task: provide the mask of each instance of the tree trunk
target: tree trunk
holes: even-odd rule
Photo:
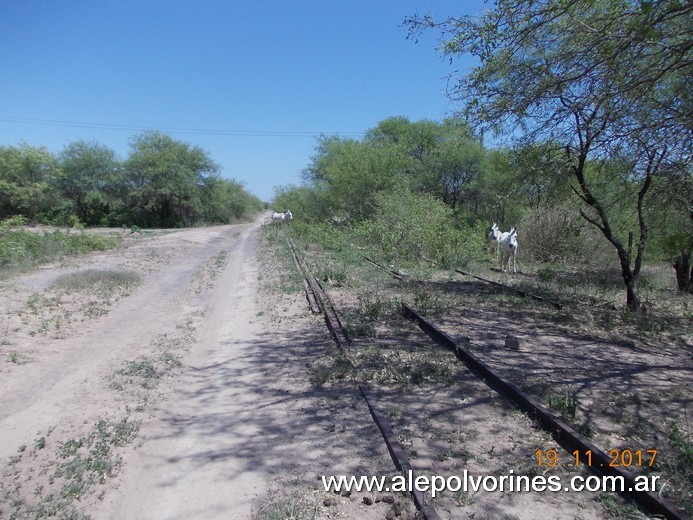
[[[626,305],[629,310],[633,312],[637,312],[640,310],[641,304],[640,298],[638,292],[638,276],[634,276],[633,272],[629,269],[622,269],[622,273],[626,288]]]
[[[626,287],[627,297],[627,308],[631,311],[636,312],[640,310],[641,304],[637,289],[637,285],[633,284]]]
[[[690,253],[688,250],[684,250],[679,256],[675,258],[674,263],[672,264],[676,272],[677,284],[678,291],[693,293],[693,268],[690,264]]]
[[[621,271],[622,276],[626,290],[626,306],[631,312],[639,312],[641,303],[638,292],[639,269],[631,269],[630,262],[629,253],[621,242],[613,235],[606,236],[617,251],[620,263]]]

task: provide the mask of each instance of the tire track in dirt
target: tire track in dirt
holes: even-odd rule
[[[87,334],[53,342],[51,349],[58,353],[48,362],[40,362],[24,364],[19,372],[4,377],[2,397],[0,401],[0,430],[2,434],[0,457],[7,457],[16,452],[18,446],[30,439],[39,431],[60,424],[80,424],[94,415],[94,405],[104,380],[126,360],[136,358],[157,333],[173,329],[180,314],[180,293],[189,283],[192,275],[216,248],[212,241],[197,247],[195,254],[184,255],[164,267],[154,276],[150,276],[141,287],[93,325]]]
[[[196,518],[249,518],[267,494],[296,489],[309,500],[322,505],[319,475],[346,474],[387,474],[394,470],[365,405],[355,389],[316,389],[310,381],[307,367],[331,347],[331,341],[320,319],[307,313],[301,294],[259,294],[258,229],[243,234],[228,250],[228,261],[206,303],[204,325],[194,350],[185,360],[179,379],[169,393],[151,407],[152,418],[140,429],[141,446],[127,453],[117,486],[91,514],[93,518],[183,519]],[[384,517],[384,505],[357,512],[356,517],[367,519]],[[346,508],[364,508],[361,497],[330,499]]]
[[[257,233],[255,228],[252,233],[246,232],[230,247],[228,264],[208,305],[202,337],[193,354],[185,363],[185,369],[173,392],[153,412],[155,417],[143,433],[145,440],[137,455],[128,465],[125,482],[111,500],[111,510],[104,514],[103,518],[190,518],[203,512],[224,511],[232,517],[240,517],[226,508],[229,488],[210,485],[230,478],[234,493],[249,497],[256,488],[263,488],[264,479],[248,471],[238,472],[228,464],[239,440],[245,441],[259,433],[246,415],[252,411],[254,397],[241,391],[256,374],[247,358],[257,331],[253,326],[257,312],[255,298],[257,271],[254,251]],[[249,510],[249,505],[240,500],[241,508]],[[229,380],[230,371],[234,372],[233,381]]]

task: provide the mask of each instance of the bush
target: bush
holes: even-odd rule
[[[606,266],[612,265],[615,260],[615,253],[613,247],[604,237],[599,230],[585,220],[576,209],[567,206],[535,207],[519,226],[518,232],[519,252],[537,261],[546,263],[565,262],[584,264],[598,264]]]
[[[412,192],[406,189],[393,192],[382,192],[376,196],[376,210],[374,216],[359,226],[359,232],[366,241],[380,248],[387,261],[398,261],[415,260],[424,256],[441,263],[447,268],[467,261],[478,254],[479,244],[474,234],[464,233],[453,226],[453,214],[452,209],[432,195]]]

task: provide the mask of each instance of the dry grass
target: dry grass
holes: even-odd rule
[[[578,268],[555,264],[527,264],[520,259],[521,273],[507,275],[491,267],[494,263],[473,265],[467,269],[482,276],[565,304],[562,310],[458,274],[422,264],[405,266],[412,276],[400,284],[361,259],[361,252],[342,244],[333,235],[327,249],[315,243],[302,243],[303,250],[310,250],[309,262],[313,271],[320,271],[321,265],[340,266],[348,277],[339,277],[339,283],[326,287],[354,341],[350,356],[356,366],[349,370],[339,361],[315,369],[319,385],[344,381],[357,381],[378,387],[397,388],[399,393],[419,392],[443,384],[455,393],[455,359],[431,344],[409,339],[413,327],[398,316],[399,302],[411,303],[452,336],[472,336],[469,348],[488,364],[552,408],[606,451],[613,449],[658,449],[663,456],[654,468],[641,468],[639,472],[660,474],[666,484],[663,494],[691,513],[693,502],[690,492],[691,443],[687,406],[690,401],[690,349],[692,345],[693,301],[690,295],[677,294],[673,269],[664,263],[645,266],[639,288],[645,311],[635,315],[624,310],[625,291],[619,270],[584,265]],[[639,513],[620,499],[608,494],[597,498],[605,516],[638,518]],[[516,352],[503,348],[503,340],[509,331],[521,338],[522,348]],[[441,464],[460,454],[451,447],[438,453]],[[475,500],[471,497],[458,497],[463,505]],[[455,432],[438,431],[444,439]],[[416,428],[408,434],[416,439]],[[365,249],[362,253],[378,260]]]

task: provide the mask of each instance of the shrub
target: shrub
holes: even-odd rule
[[[552,263],[556,262],[587,263],[606,265],[611,265],[615,259],[613,247],[594,226],[585,221],[576,209],[567,206],[535,207],[528,216],[518,226],[518,240],[521,253],[529,256],[540,262]]]
[[[423,256],[439,262],[445,267],[463,265],[483,252],[484,236],[475,230],[462,230],[455,228],[452,209],[443,202],[429,194],[417,193],[406,190],[400,190],[393,192],[382,192],[376,196],[376,208],[374,216],[361,224],[358,231],[365,240],[379,248],[388,261],[400,261],[415,260]]]
[[[118,238],[114,236],[106,236],[82,232],[76,234],[57,231],[39,233],[16,228],[19,221],[8,219],[0,224],[0,269],[32,266],[71,254],[87,253],[91,251],[111,249],[118,245]]]
[[[376,211],[372,218],[364,222],[361,229],[371,243],[377,245],[388,260],[413,260],[430,251],[443,234],[448,233],[452,215],[452,210],[430,195],[413,193],[407,190],[392,192],[383,192],[376,195]]]

